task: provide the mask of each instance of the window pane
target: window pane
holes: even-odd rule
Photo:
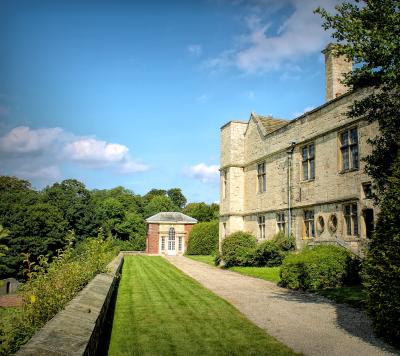
[[[310,144],[309,147],[309,158],[313,158],[314,156],[314,144]]]
[[[346,148],[342,148],[342,169],[344,170],[348,170],[349,168],[349,150],[347,146]]]
[[[350,205],[346,205],[344,208],[345,215],[348,215],[346,216],[350,215]]]
[[[308,161],[305,161],[302,163],[303,167],[303,179],[306,180],[308,179]]]
[[[315,177],[315,161],[316,160],[312,159],[309,161],[310,167],[310,179],[314,179]]]
[[[262,177],[262,184],[263,188],[262,186],[263,190],[261,191],[265,192],[266,190],[266,177],[265,173]]]
[[[359,167],[358,147],[358,146],[359,145],[355,145],[351,147],[352,161],[352,168],[358,169]]]
[[[351,128],[351,142],[353,143],[357,143],[358,141],[358,133],[357,128],[353,128],[352,130]]]
[[[354,217],[353,215],[353,223],[354,235],[358,235],[358,218],[356,214]]]
[[[315,237],[315,230],[314,221],[310,221],[312,234],[312,237]]]
[[[302,152],[303,161],[307,160],[308,156],[308,152],[307,147],[303,147]]]
[[[349,235],[350,237],[351,233],[351,221],[349,216],[345,216],[345,220],[346,224],[347,235]]]
[[[353,214],[357,215],[357,204],[353,204],[351,205],[352,213]]]
[[[346,131],[342,133],[341,136],[341,145],[343,146],[347,146],[348,144],[348,131]]]

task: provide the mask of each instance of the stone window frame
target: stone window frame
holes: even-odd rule
[[[338,152],[339,158],[339,167],[340,173],[344,173],[359,170],[360,166],[359,140],[359,130],[357,126],[352,126],[343,130],[338,133],[338,144],[339,148]]]
[[[304,210],[304,235],[303,239],[311,239],[315,238],[315,217],[314,210],[312,209],[307,209],[309,210]]]
[[[315,142],[311,142],[301,147],[302,171],[301,175],[303,181],[308,181],[315,180]]]
[[[264,160],[263,162],[257,163],[257,180],[258,190],[257,188],[258,193],[262,193],[266,192],[266,163]]]
[[[222,199],[225,199],[227,196],[227,169],[223,169],[221,173],[222,181]]]
[[[259,215],[257,218],[258,225],[259,231],[259,238],[261,239],[265,239],[266,237],[265,231],[266,233],[265,224],[265,215]]]
[[[178,236],[178,251],[182,252],[181,251],[183,250],[183,241],[182,236]]]
[[[280,232],[286,233],[286,221],[285,212],[279,212],[276,214],[276,218],[278,230]]]
[[[357,202],[349,202],[351,203],[343,204],[343,213],[345,228],[344,226],[344,231],[347,237],[359,237],[360,227],[359,221],[358,206]]]

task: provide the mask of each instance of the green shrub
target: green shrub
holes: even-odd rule
[[[380,206],[381,210],[377,222],[373,236],[371,240],[364,265],[363,277],[367,293],[367,311],[371,318],[375,328],[378,333],[396,345],[400,345],[400,330],[399,326],[400,314],[400,225],[399,221],[400,211],[400,159],[398,158],[394,166],[392,175],[388,180],[387,190],[381,199]]]
[[[354,279],[354,274],[357,274],[356,264],[354,258],[349,251],[343,248],[335,246],[318,246],[314,248],[306,248],[297,254],[289,254],[284,260],[281,269],[281,278],[280,285],[292,289],[312,290],[328,288],[340,287]]]
[[[127,240],[122,240],[116,239],[114,240],[114,244],[122,251],[145,251],[146,247],[146,237],[144,236],[142,237],[131,237]]]
[[[223,242],[222,245],[221,257],[224,262],[226,267],[235,266],[243,266],[248,265],[257,243],[256,238],[251,234],[242,231],[238,231],[226,237]]]
[[[36,330],[40,328],[58,312],[97,274],[105,271],[107,265],[117,252],[111,239],[104,240],[100,238],[88,238],[74,248],[68,247],[63,251],[59,251],[58,256],[53,258],[52,262],[48,262],[48,257],[40,256],[37,265],[29,261],[29,254],[25,255],[25,264],[28,281],[22,285],[20,289],[24,302],[23,306],[16,318],[11,318],[5,323],[6,327],[0,330],[0,354],[10,354],[14,352],[30,338]]]
[[[256,267],[265,266],[272,267],[281,265],[282,261],[286,254],[278,245],[274,240],[268,240],[258,244],[254,250],[249,257],[248,265]]]
[[[290,251],[295,250],[296,245],[295,243],[295,239],[293,235],[289,236],[282,232],[278,232],[272,239],[280,250],[285,251]]]
[[[188,245],[186,253],[190,255],[213,255],[217,252],[218,248],[219,226],[219,222],[216,220],[208,222],[202,222],[195,225],[189,235]]]

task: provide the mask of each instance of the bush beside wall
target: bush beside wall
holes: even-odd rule
[[[359,262],[349,251],[341,247],[335,246],[317,246],[313,248],[306,248],[299,253],[287,255],[284,260],[281,269],[281,277],[280,286],[292,289],[313,290],[340,287],[346,284],[357,281]]]
[[[216,220],[208,222],[202,222],[194,225],[192,230],[189,235],[188,245],[186,253],[190,255],[213,255],[217,253],[218,249],[219,222]]]
[[[244,266],[249,265],[249,260],[256,246],[257,242],[256,238],[251,234],[242,231],[238,231],[230,235],[225,238],[222,244],[221,253],[221,257],[224,262],[226,267],[237,266]]]

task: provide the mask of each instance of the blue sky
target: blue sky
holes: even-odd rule
[[[247,120],[253,110],[259,114],[291,119],[324,103],[324,65],[321,51],[330,40],[321,27],[321,19],[311,11],[320,5],[331,10],[337,1],[331,0],[246,0],[163,1],[93,0],[0,0],[0,174],[29,179],[37,189],[66,178],[75,178],[85,183],[88,188],[109,188],[121,185],[142,195],[152,188],[180,187],[190,201],[219,201],[219,135],[221,125],[232,119]]]

